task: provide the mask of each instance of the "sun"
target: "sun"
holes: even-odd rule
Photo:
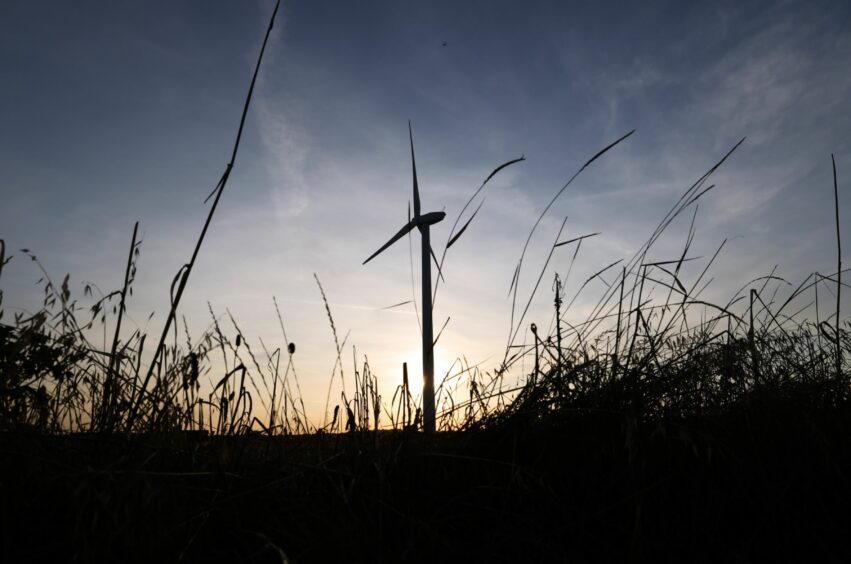
[[[412,393],[415,395],[421,394],[423,383],[422,377],[423,373],[422,364],[422,351],[421,347],[413,347],[404,350],[400,355],[399,364],[407,362],[409,383]],[[448,375],[455,374],[459,371],[458,363],[451,357],[444,352],[443,348],[437,346],[434,350],[434,381],[436,391]]]

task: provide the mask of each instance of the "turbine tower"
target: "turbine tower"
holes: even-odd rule
[[[425,433],[433,433],[436,429],[436,422],[434,388],[434,369],[432,307],[431,265],[430,226],[443,220],[446,213],[441,211],[421,214],[421,210],[413,144],[411,126],[409,121],[409,130],[413,175],[413,195],[414,217],[404,226],[385,244],[363,262],[364,265],[416,227],[420,230],[421,238],[422,284],[421,288],[422,298],[422,316],[423,324],[422,328],[423,402],[423,425]]]

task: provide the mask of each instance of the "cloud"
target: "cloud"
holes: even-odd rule
[[[748,131],[750,145],[759,145],[772,142],[782,133],[792,111],[813,82],[813,56],[802,49],[801,42],[806,38],[789,23],[779,23],[748,39],[740,47],[729,52],[705,74],[701,81],[701,87],[710,89],[706,98],[706,117],[710,120],[719,120],[721,137],[735,137],[741,131]]]
[[[306,169],[307,160],[311,153],[311,149],[307,132],[298,127],[280,111],[275,108],[272,101],[267,96],[261,96],[257,102],[257,109],[260,137],[264,154],[263,160],[270,176],[276,185],[272,192],[274,206],[278,219],[286,219],[301,215],[310,205],[311,201]]]

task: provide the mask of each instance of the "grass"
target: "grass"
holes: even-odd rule
[[[173,331],[148,388],[143,388],[145,335],[135,331],[121,338],[121,315],[132,292],[139,246],[134,229],[122,289],[97,297],[85,308],[72,296],[70,276],[57,285],[44,269],[42,309],[0,325],[0,491],[2,552],[5,561],[42,560],[108,561],[129,551],[140,560],[355,561],[493,560],[497,561],[728,560],[751,562],[772,559],[842,561],[850,557],[846,539],[851,453],[848,367],[851,327],[821,296],[832,292],[840,304],[842,272],[814,273],[793,286],[774,273],[749,281],[724,304],[705,301],[706,278],[718,251],[687,278],[696,209],[681,253],[670,260],[647,262],[648,251],[667,226],[709,189],[698,183],[689,188],[631,260],[605,267],[579,284],[575,296],[564,294],[570,273],[553,282],[553,316],[548,328],[531,325],[532,343],[507,345],[503,364],[493,373],[460,361],[438,389],[439,434],[419,434],[420,405],[405,377],[388,402],[379,395],[378,378],[352,348],[354,369],[343,375],[344,339],[338,339],[330,307],[317,278],[335,340],[337,364],[331,377],[349,382],[324,423],[314,427],[301,399],[292,343],[283,350],[252,345],[232,315],[211,313],[211,327],[196,340]],[[573,303],[603,274],[610,279],[589,316],[579,323],[571,315]],[[524,363],[531,367],[519,387],[506,387],[506,375]],[[111,334],[107,353],[88,339],[100,331]],[[575,245],[574,260],[588,235],[552,246]],[[0,269],[9,261],[0,240]],[[525,311],[511,332],[518,336]],[[278,310],[283,342],[289,342]],[[212,373],[215,357],[224,372]],[[531,293],[542,288],[540,272]]]
[[[439,433],[422,435],[420,403],[406,373],[390,398],[380,396],[378,377],[352,346],[353,370],[343,373],[347,335],[340,341],[324,289],[316,277],[334,339],[336,363],[330,378],[344,383],[339,400],[328,393],[321,424],[304,408],[295,359],[277,302],[273,300],[285,347],[271,349],[261,339],[250,341],[229,312],[211,312],[211,326],[195,340],[177,328],[179,301],[234,163],[251,95],[249,87],[235,146],[191,259],[173,279],[167,324],[154,347],[138,329],[127,334],[122,317],[132,293],[141,241],[134,226],[122,288],[105,294],[87,284],[83,307],[72,294],[69,275],[56,285],[33,253],[22,250],[43,272],[41,309],[2,322],[3,295],[0,289],[0,553],[4,561],[216,561],[225,559],[256,562],[411,561],[847,561],[848,501],[851,497],[851,416],[848,375],[851,323],[841,317],[842,272],[838,190],[834,163],[834,192],[837,232],[837,270],[792,284],[773,273],[747,282],[723,304],[705,299],[709,272],[724,245],[702,264],[691,255],[698,201],[714,187],[708,182],[741,141],[685,191],[630,259],[603,266],[569,297],[570,276],[583,244],[598,232],[562,241],[560,232],[549,250],[573,245],[571,268],[552,282],[553,313],[548,327],[530,323],[531,343],[517,342],[526,331],[529,306],[542,290],[549,260],[535,276],[528,298],[520,296],[525,254],[537,226],[578,175],[632,134],[625,135],[592,156],[555,195],[532,228],[510,282],[511,324],[502,364],[492,372],[459,359],[437,391]],[[435,297],[448,249],[459,242],[482,206],[482,192],[494,175],[523,157],[499,165],[476,190],[456,219],[438,262]],[[648,260],[650,250],[675,219],[690,216],[690,227],[681,252],[667,260]],[[609,279],[587,318],[575,320],[572,308],[596,280]],[[0,280],[9,258],[0,239]],[[99,332],[108,335],[100,348],[92,341]],[[515,387],[507,376],[520,372],[524,377]],[[824,292],[833,294],[835,305],[825,306]],[[701,265],[696,276],[684,267]]]

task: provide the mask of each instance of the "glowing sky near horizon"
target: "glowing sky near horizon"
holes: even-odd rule
[[[584,245],[567,285],[571,295],[586,276],[614,260],[631,257],[679,195],[743,136],[748,139],[713,179],[717,187],[701,202],[693,255],[709,256],[725,237],[731,239],[713,269],[712,295],[721,297],[779,264],[778,274],[796,283],[811,272],[836,270],[830,154],[837,156],[842,224],[851,225],[851,4],[845,1],[793,2],[385,2],[284,1],[264,60],[238,159],[180,308],[195,338],[210,324],[207,301],[219,315],[229,309],[252,344],[283,345],[271,297],[277,296],[290,340],[297,344],[296,362],[309,413],[321,414],[335,357],[333,338],[313,273],[320,277],[341,339],[347,334],[345,375],[351,377],[352,344],[378,375],[387,398],[401,378],[401,362],[419,367],[418,321],[411,306],[383,309],[413,297],[408,242],[403,240],[364,267],[361,263],[405,223],[411,188],[407,123],[412,122],[424,211],[445,210],[448,218],[431,231],[441,248],[462,205],[495,166],[524,154],[527,160],[500,173],[484,192],[486,201],[470,228],[446,256],[445,279],[434,306],[436,331],[451,316],[436,351],[438,371],[460,356],[490,371],[502,357],[509,331],[508,287],[526,236],[547,202],[590,155],[630,130],[637,133],[583,173],[546,216],[535,237],[519,284],[524,302],[565,215],[564,238],[602,231]],[[158,335],[167,312],[169,283],[190,254],[207,212],[203,202],[227,163],[256,54],[274,1],[37,2],[5,1],[0,11],[0,236],[14,256],[0,280],[7,312],[36,307],[38,270],[16,249],[29,248],[57,280],[70,271],[73,291],[82,298],[82,281],[93,281],[105,292],[120,286],[133,223],[139,220],[143,241],[131,309],[131,323]],[[555,254],[524,323],[546,325],[551,316],[553,272],[566,273],[572,247]],[[681,249],[688,222],[678,224],[650,255],[667,260]],[[575,319],[581,320],[603,283],[575,304]],[[414,261],[418,296],[418,238],[413,239]]]

